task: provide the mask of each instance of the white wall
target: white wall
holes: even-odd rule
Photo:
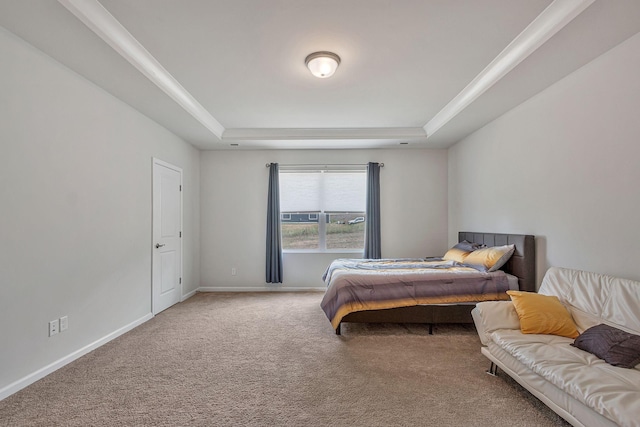
[[[184,172],[184,294],[199,287],[199,152],[155,123],[0,27],[0,229],[0,397],[23,384],[25,377],[116,331],[149,315],[151,306],[151,199],[152,156],[182,167]],[[48,322],[65,315],[69,317],[69,330],[48,338]]]
[[[381,172],[382,257],[416,257],[443,254],[447,245],[447,150],[393,149],[345,151],[327,150],[234,151],[201,152],[201,275],[203,287],[239,289],[265,289],[265,239],[268,174],[266,163],[277,162],[282,164],[353,163],[381,162],[385,164]],[[302,254],[284,253],[284,289],[323,287],[321,275],[331,260],[340,257],[359,257],[354,254]],[[231,267],[237,267],[237,276],[231,276]]]
[[[531,233],[537,236],[538,283],[549,266],[563,266],[640,280],[640,270],[637,263],[640,258],[640,228],[637,221],[640,208],[640,77],[640,33],[463,140],[449,150],[449,242],[454,241],[457,231],[463,229],[515,233]]]

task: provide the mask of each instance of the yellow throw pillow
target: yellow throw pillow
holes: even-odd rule
[[[471,253],[464,259],[464,263],[489,272],[497,270],[505,264],[513,254],[515,249],[515,245],[506,245],[502,246],[497,246],[479,249]]]
[[[476,243],[472,243],[464,240],[456,244],[451,249],[447,251],[443,257],[444,260],[455,261],[461,263],[463,263],[465,259],[470,253],[474,251],[480,247],[480,245]]]
[[[463,263],[465,259],[471,252],[460,249],[453,247],[447,251],[443,257],[444,260],[455,261],[461,263]]]
[[[562,336],[570,338],[576,338],[579,334],[571,315],[556,296],[549,296],[532,292],[514,291],[509,290],[507,293],[511,298],[520,321],[521,331],[525,334],[549,334]]]

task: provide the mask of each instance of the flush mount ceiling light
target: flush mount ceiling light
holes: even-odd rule
[[[305,64],[313,75],[319,78],[326,78],[330,77],[334,74],[340,63],[340,57],[334,53],[325,51],[313,52],[305,58]]]

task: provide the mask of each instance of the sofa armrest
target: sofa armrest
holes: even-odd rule
[[[478,303],[472,311],[472,316],[482,344],[486,346],[490,341],[490,334],[499,329],[520,329],[520,322],[512,302],[510,301],[489,301]]]

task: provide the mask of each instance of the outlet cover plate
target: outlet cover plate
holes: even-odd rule
[[[59,319],[60,323],[60,332],[63,332],[67,330],[68,328],[68,316],[64,316]]]
[[[49,323],[49,335],[50,337],[55,335],[58,334],[59,330],[59,319],[55,319],[57,320],[51,321]]]

